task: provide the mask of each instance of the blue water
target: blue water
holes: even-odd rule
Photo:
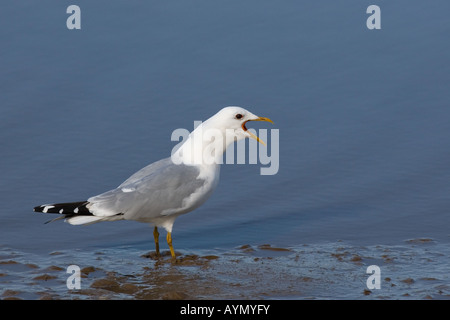
[[[256,128],[279,129],[279,172],[274,175],[260,175],[261,164],[222,165],[220,185],[207,203],[195,211],[179,218],[174,225],[174,245],[176,250],[227,249],[249,243],[255,245],[267,243],[288,247],[345,241],[354,245],[396,245],[408,239],[428,238],[441,244],[449,243],[450,207],[450,40],[449,1],[434,0],[432,6],[424,1],[194,1],[24,1],[4,2],[0,11],[0,142],[1,146],[0,215],[0,246],[17,251],[35,254],[71,249],[90,250],[128,246],[142,250],[154,250],[151,230],[147,225],[134,222],[118,222],[76,227],[61,222],[44,224],[50,217],[32,212],[33,206],[55,202],[80,201],[115,187],[140,168],[169,155],[176,142],[169,139],[176,128],[192,129],[196,120],[205,120],[224,106],[239,105],[258,115],[272,118],[274,125],[264,123],[251,125]],[[367,6],[377,4],[381,9],[381,31],[366,28]],[[72,3],[81,7],[81,30],[68,30],[66,9]],[[442,266],[448,265],[449,259],[442,256]]]

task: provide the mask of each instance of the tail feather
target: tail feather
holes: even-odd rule
[[[90,203],[86,201],[82,201],[80,202],[61,203],[53,204],[43,205],[35,207],[34,210],[35,212],[50,213],[62,214],[66,215],[66,217],[83,215],[92,216],[92,214],[86,206]]]
[[[61,203],[43,205],[35,207],[34,210],[36,212],[58,214],[62,215],[45,223],[49,223],[61,219],[65,219],[65,221],[73,225],[85,225],[94,223],[102,221],[114,221],[123,219],[123,213],[119,213],[108,216],[97,216],[92,213],[87,206],[91,203],[87,201],[83,201],[79,202]]]

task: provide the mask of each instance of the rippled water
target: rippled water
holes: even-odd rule
[[[248,293],[250,297],[287,298],[401,298],[448,297],[449,227],[450,91],[449,2],[437,0],[432,7],[421,1],[381,2],[382,30],[368,30],[366,25],[368,1],[282,2],[265,1],[119,2],[79,0],[82,15],[81,30],[66,29],[68,2],[26,1],[3,3],[0,15],[0,111],[1,167],[0,194],[0,288],[4,297],[41,298],[45,292],[52,297],[77,298],[63,286],[68,263],[99,268],[98,279],[113,271],[136,275],[142,285],[148,260],[139,256],[153,249],[152,229],[137,222],[116,222],[77,228],[61,222],[43,224],[52,217],[32,213],[33,206],[54,202],[79,201],[115,187],[141,167],[169,155],[176,142],[169,140],[175,128],[192,130],[195,120],[204,120],[226,105],[240,105],[261,116],[271,117],[275,124],[254,124],[257,129],[279,129],[279,171],[274,175],[260,175],[261,164],[223,164],[219,187],[206,205],[176,220],[174,227],[174,247],[184,255],[203,255],[205,251],[220,258],[209,261],[208,279],[212,281],[215,271],[224,271],[223,283],[228,283],[229,264],[240,258],[247,271],[257,273],[262,262],[275,274],[313,281],[282,282],[284,287],[264,293],[231,286],[226,292],[190,293],[191,297],[233,298]],[[372,294],[364,294],[365,268],[370,264],[379,264],[383,273],[389,269],[391,281]],[[292,250],[265,260],[236,248],[249,244],[254,249],[265,244]],[[64,274],[43,284],[33,278],[47,272],[47,266]],[[141,298],[162,298],[164,293],[154,295],[140,287]],[[182,277],[194,279],[184,266],[178,266]],[[386,249],[395,257],[392,263],[381,256]],[[358,285],[338,285],[356,277]],[[254,281],[264,284],[272,280],[261,276]],[[407,241],[429,239],[419,245]],[[338,259],[341,248],[349,254]],[[364,258],[351,262],[354,253]],[[322,281],[316,272],[327,274]],[[92,258],[100,251],[102,260]],[[95,272],[87,278],[96,281]],[[27,285],[37,283],[32,291]]]

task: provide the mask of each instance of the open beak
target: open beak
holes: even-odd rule
[[[246,121],[242,124],[242,129],[250,135],[250,137],[256,140],[261,143],[261,144],[266,145],[265,142],[260,139],[255,135],[249,131],[248,130],[245,125],[247,122],[252,121],[265,121],[269,122],[273,124],[273,122],[271,119],[264,117],[259,117],[255,119],[251,119]]]

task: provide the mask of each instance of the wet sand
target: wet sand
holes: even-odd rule
[[[52,252],[44,257],[18,252],[8,248],[0,248],[0,299],[160,299],[353,299],[450,299],[450,280],[448,276],[449,252],[446,246],[431,239],[413,239],[396,246],[375,246],[359,247],[340,242],[298,246],[290,248],[267,244],[255,245],[245,245],[229,250],[200,251],[195,253],[177,252],[178,259],[173,262],[168,251],[163,251],[162,257],[156,257],[154,252],[140,252],[131,248],[112,248],[90,252],[85,250],[65,252]],[[66,283],[68,276],[67,267],[72,264],[79,265],[81,272],[80,289],[68,289]],[[368,265],[378,265],[380,269],[381,289],[368,289],[366,281],[371,274],[366,273]]]

